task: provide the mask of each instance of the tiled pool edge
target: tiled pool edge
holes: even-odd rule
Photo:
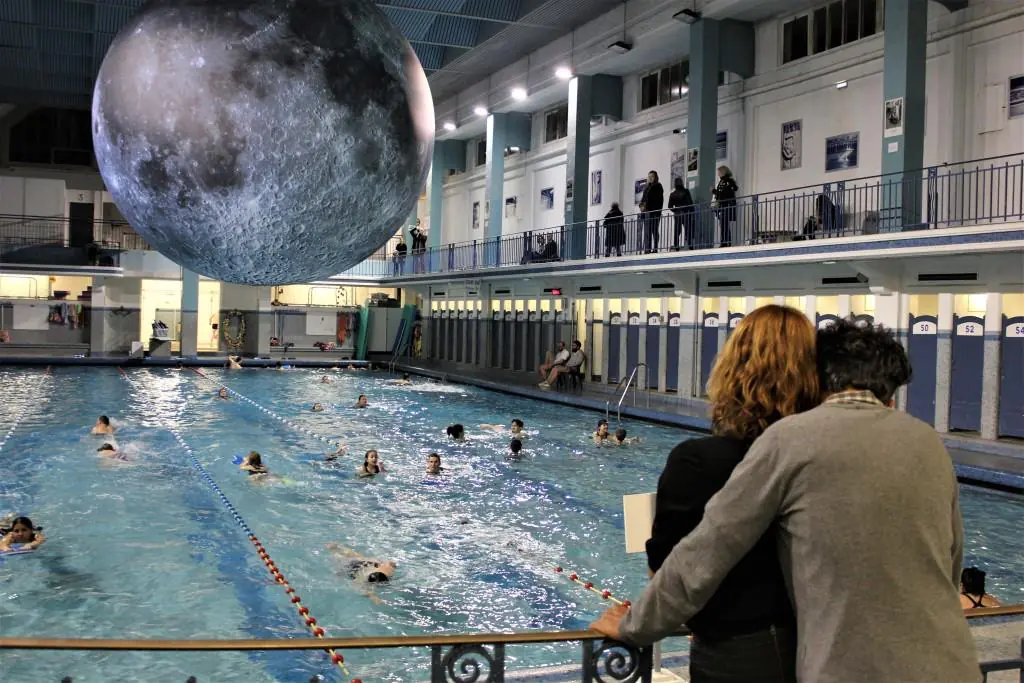
[[[415,365],[400,364],[395,367],[400,371],[432,378],[445,380],[498,392],[605,413],[605,406],[601,401],[573,394],[541,390],[530,387],[505,384],[489,380],[447,372],[443,372]],[[954,461],[957,477],[966,483],[980,485],[1024,495],[1024,475],[993,468],[964,464]],[[623,404],[621,410],[623,415],[635,419],[677,427],[688,430],[709,433],[711,428],[711,419],[667,413]],[[1006,457],[1005,452],[988,452],[980,448],[989,443],[973,441],[970,449],[964,449],[976,453]],[[954,436],[943,441],[948,448],[962,448],[963,439]]]

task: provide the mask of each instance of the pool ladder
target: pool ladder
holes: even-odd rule
[[[642,366],[645,370],[645,391],[647,403],[647,408],[650,408],[650,394],[648,390],[650,385],[650,376],[649,366],[645,363],[638,363],[632,370],[627,379],[619,381],[613,395],[618,393],[621,387],[622,391],[617,403],[617,421],[621,421],[621,407],[631,385],[633,388],[633,405],[636,406],[636,397],[637,385],[636,378],[638,371]],[[610,407],[612,399],[609,399],[606,403],[606,420],[610,419]]]

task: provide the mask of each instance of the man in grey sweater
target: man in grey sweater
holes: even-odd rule
[[[679,542],[633,607],[608,610],[592,627],[614,638],[644,646],[675,632],[704,606],[728,572],[774,523],[777,529],[780,560],[798,619],[798,680],[808,683],[964,683],[981,679],[974,643],[958,601],[963,535],[956,476],[941,440],[930,426],[890,407],[893,394],[910,379],[910,364],[900,344],[883,328],[862,328],[846,320],[818,333],[818,364],[827,398],[821,407],[777,422],[758,439],[720,492],[708,503],[700,526]]]

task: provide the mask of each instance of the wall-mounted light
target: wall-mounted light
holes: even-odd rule
[[[488,110],[483,106],[477,106],[473,109],[475,114],[480,117],[484,117],[488,115]]]
[[[524,88],[520,87],[515,87],[511,89],[511,94],[512,98],[518,101],[524,101],[527,97],[527,92]]]
[[[555,73],[556,77],[563,80],[569,80],[573,75],[572,70],[564,66],[556,68]]]
[[[610,51],[620,54],[627,54],[633,47],[631,43],[625,40],[618,40],[609,45],[607,49]]]
[[[511,146],[507,148],[509,152],[515,154],[515,153],[519,153],[521,150],[521,148],[517,146]]]
[[[683,127],[684,128],[679,128],[672,130],[673,134],[686,134],[687,128]]]
[[[443,125],[444,130],[451,132],[456,131],[457,127],[455,123],[451,121],[445,121]]]
[[[848,87],[848,81],[844,80],[835,83],[835,88],[838,89],[843,89]]]

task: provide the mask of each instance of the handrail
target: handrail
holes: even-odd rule
[[[647,395],[647,407],[650,408],[650,393],[647,391],[650,385],[649,366],[644,362],[635,365],[627,380],[624,388],[617,404],[617,420],[621,422],[621,405],[640,367],[644,367],[646,370],[645,392]],[[606,420],[610,419],[610,398],[606,403]],[[623,380],[620,380],[614,391],[617,392],[622,385]],[[636,388],[634,385],[634,406],[636,405]]]

